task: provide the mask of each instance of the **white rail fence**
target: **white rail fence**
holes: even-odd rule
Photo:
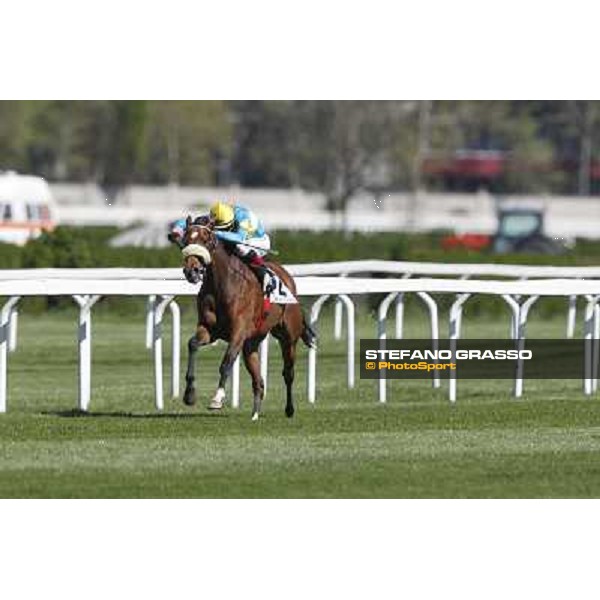
[[[294,276],[337,276],[344,277],[363,274],[383,274],[399,276],[404,278],[417,277],[457,277],[465,279],[473,277],[498,277],[516,280],[539,279],[600,279],[600,267],[569,267],[491,264],[438,263],[374,260],[357,260],[320,263],[286,265],[287,270]],[[140,268],[97,268],[93,269],[35,269],[35,277],[45,278],[126,280],[132,279],[181,281],[181,269],[175,268],[144,269]],[[568,304],[566,336],[571,339],[574,334],[576,319],[576,294],[568,294]],[[402,337],[404,298],[403,293],[396,296],[396,337]],[[0,271],[0,280],[5,279],[17,280],[32,278],[32,271],[25,269]],[[335,310],[334,331],[335,339],[341,339],[344,304],[337,300]],[[148,304],[146,343],[148,349],[152,348],[152,328],[154,303],[151,299]]]
[[[396,301],[396,335],[401,338],[402,328],[398,299],[409,293],[414,293],[424,302],[429,312],[432,346],[436,347],[439,336],[438,307],[431,293],[449,293],[458,295],[450,311],[450,339],[459,339],[461,326],[462,306],[472,294],[496,295],[504,298],[511,312],[513,337],[524,340],[528,311],[539,296],[564,296],[576,299],[581,296],[586,302],[585,321],[585,338],[596,340],[591,354],[586,357],[584,391],[588,395],[597,389],[598,339],[600,332],[600,282],[580,279],[584,277],[600,277],[600,268],[542,267],[518,267],[502,265],[436,265],[425,263],[387,263],[383,261],[356,261],[352,263],[328,263],[317,265],[296,265],[289,268],[296,273],[300,296],[320,296],[312,307],[310,321],[316,325],[322,305],[331,297],[346,308],[347,320],[347,386],[354,387],[354,352],[355,346],[354,305],[350,296],[374,293],[387,293],[378,310],[378,336],[385,340],[387,313],[392,302]],[[172,321],[171,395],[179,395],[180,314],[174,297],[196,295],[199,289],[183,280],[179,269],[42,269],[0,271],[0,296],[10,297],[2,308],[0,323],[0,412],[6,411],[8,351],[16,346],[16,306],[21,296],[72,296],[80,307],[78,335],[79,355],[79,409],[89,409],[91,394],[91,309],[99,297],[108,295],[145,296],[149,298],[155,380],[155,406],[159,411],[164,407],[162,361],[162,322],[165,310],[169,305]],[[576,280],[563,279],[518,281],[492,281],[433,279],[407,279],[407,275],[420,274],[430,269],[448,275],[470,276],[474,272],[504,276],[542,277],[559,273]],[[337,276],[367,272],[394,272],[404,268],[402,279],[361,279],[345,277],[300,276],[308,272],[331,272],[335,269]],[[316,385],[317,349],[310,349],[308,361],[308,397],[310,402],[316,402]],[[232,406],[239,406],[239,361],[235,363],[232,379]],[[266,380],[267,372],[268,343],[266,339],[261,348],[261,371]],[[386,381],[382,376],[379,381],[378,398],[380,402],[386,402]],[[518,398],[523,390],[522,372],[516,376],[514,392]],[[449,400],[456,401],[456,380],[450,379]],[[439,379],[434,376],[432,385],[439,387]]]

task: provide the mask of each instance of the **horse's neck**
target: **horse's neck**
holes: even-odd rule
[[[229,265],[232,258],[227,252],[222,245],[217,245],[212,256],[212,265],[211,265],[213,285],[214,290],[217,295],[224,298],[229,295],[228,274],[230,269]]]

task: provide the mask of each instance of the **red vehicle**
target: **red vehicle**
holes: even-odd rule
[[[442,248],[447,251],[451,250],[462,249],[470,250],[480,252],[490,248],[492,241],[492,237],[488,235],[469,233],[461,234],[448,236],[442,239],[441,244]]]

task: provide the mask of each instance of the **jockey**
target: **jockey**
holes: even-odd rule
[[[270,239],[261,222],[251,210],[239,204],[233,205],[222,202],[217,202],[211,207],[209,215],[214,222],[216,238],[232,246],[235,254],[254,272],[262,286],[265,297],[268,298],[277,285],[277,281],[274,274],[265,264],[264,257],[270,249]],[[169,240],[181,246],[186,232],[186,221],[182,219],[174,222],[169,235]]]

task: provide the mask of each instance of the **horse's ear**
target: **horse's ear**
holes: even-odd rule
[[[187,218],[186,219],[186,228],[189,228],[192,224],[192,219],[191,215],[188,214]]]

